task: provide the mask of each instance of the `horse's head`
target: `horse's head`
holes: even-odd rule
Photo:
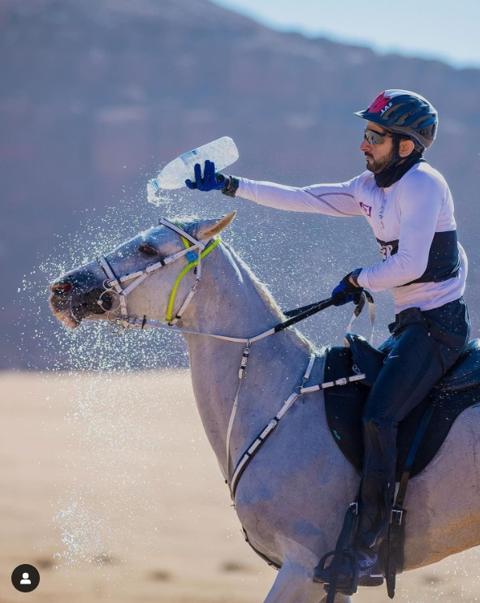
[[[219,243],[214,238],[235,218],[235,211],[221,218],[182,224],[162,220],[159,226],[148,229],[122,244],[106,255],[63,275],[51,285],[50,305],[54,315],[67,326],[75,328],[85,319],[121,320],[127,322],[127,318],[147,316],[152,319],[173,322],[177,314],[184,311],[190,300],[199,277],[199,264]],[[196,268],[196,275],[192,275],[192,268]]]

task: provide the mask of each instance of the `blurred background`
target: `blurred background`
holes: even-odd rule
[[[273,210],[216,193],[199,195],[184,189],[168,193],[158,207],[146,202],[146,181],[178,154],[227,134],[236,141],[241,157],[226,173],[296,185],[347,180],[365,169],[360,146],[364,124],[352,112],[365,107],[384,88],[405,88],[421,92],[440,110],[439,137],[426,158],[446,176],[454,195],[459,234],[470,260],[467,297],[473,321],[473,336],[478,335],[480,285],[478,236],[480,100],[480,4],[472,0],[389,3],[385,1],[259,0],[0,0],[0,259],[2,282],[0,289],[0,470],[4,476],[0,507],[0,602],[9,603],[25,598],[10,585],[11,570],[22,562],[38,566],[43,580],[31,600],[53,603],[101,600],[178,603],[255,603],[263,600],[275,575],[244,543],[230,501],[195,409],[184,343],[177,335],[154,333],[121,333],[96,323],[69,332],[53,320],[48,309],[48,283],[63,272],[89,260],[166,216],[217,217],[235,208],[239,215],[224,236],[250,265],[285,310],[322,299],[347,271],[379,260],[376,244],[366,222]],[[478,555],[475,551],[400,579],[399,601],[478,600]],[[344,307],[312,317],[299,328],[317,344],[340,343],[352,309]],[[374,341],[379,344],[394,313],[390,298],[377,295],[379,317]],[[358,601],[386,601],[385,590],[362,593]],[[368,335],[368,321],[361,319],[358,331]]]
[[[324,298],[342,275],[357,266],[378,260],[376,245],[363,219],[343,220],[271,210],[217,194],[195,195],[182,189],[157,209],[146,203],[145,181],[178,154],[226,134],[234,138],[240,151],[240,160],[229,170],[237,175],[298,185],[346,180],[365,169],[359,148],[363,123],[351,113],[366,106],[381,89],[396,87],[416,90],[430,99],[440,111],[439,137],[427,158],[445,174],[454,194],[460,239],[470,255],[468,295],[475,330],[479,318],[475,301],[479,286],[477,234],[478,218],[480,54],[474,30],[480,19],[478,2],[402,4],[402,10],[390,11],[386,2],[372,2],[368,11],[357,2],[301,2],[234,0],[5,0],[0,3],[0,172],[2,215],[0,222],[0,257],[3,284],[0,290],[1,368],[75,367],[78,361],[61,348],[65,333],[49,316],[46,286],[51,279],[156,222],[159,216],[190,214],[213,217],[235,208],[240,212],[227,237],[286,309]],[[300,328],[317,343],[339,342],[350,310],[343,309],[307,320]],[[169,338],[168,352],[148,354],[150,366],[185,364],[182,342]],[[381,324],[393,318],[389,298],[379,295]],[[157,335],[141,341],[136,334],[131,347],[161,347]],[[132,354],[116,363],[144,368],[145,357]],[[378,329],[377,343],[386,332]]]

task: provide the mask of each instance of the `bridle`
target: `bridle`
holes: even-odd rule
[[[192,300],[201,279],[201,260],[218,246],[221,241],[220,237],[206,243],[194,237],[179,226],[161,217],[160,224],[179,234],[184,246],[183,250],[162,258],[142,270],[122,276],[118,276],[105,256],[99,256],[98,261],[107,278],[103,284],[104,290],[96,303],[107,313],[112,312],[112,308],[105,308],[105,296],[114,294],[119,303],[115,310],[119,308],[121,317],[118,322],[126,327],[136,326],[131,321],[137,318],[129,315],[127,305],[127,296],[151,275],[166,266],[186,256],[187,263],[177,277],[170,293],[166,311],[166,322],[170,327],[179,321]],[[194,268],[195,279],[189,291],[177,312],[174,312],[175,300],[181,281]],[[143,321],[145,326],[148,320],[145,315]]]

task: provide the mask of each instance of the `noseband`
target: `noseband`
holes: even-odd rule
[[[121,276],[117,276],[109,261],[103,256],[99,257],[98,261],[107,278],[103,284],[104,289],[97,303],[105,312],[113,311],[104,306],[104,296],[113,294],[118,299],[120,312],[121,318],[119,322],[126,327],[132,326],[132,321],[127,309],[127,296],[143,282],[151,274],[185,256],[188,262],[177,277],[170,293],[166,313],[166,321],[168,325],[173,325],[180,319],[193,298],[201,278],[201,260],[217,247],[222,239],[214,239],[207,244],[197,239],[175,224],[161,217],[160,224],[179,234],[185,249],[160,259],[143,270]],[[175,299],[181,282],[187,273],[194,268],[195,280],[178,311],[174,314]],[[143,321],[147,321],[146,316]]]

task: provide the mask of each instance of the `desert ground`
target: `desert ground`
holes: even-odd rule
[[[0,373],[1,411],[0,455],[2,483],[0,494],[0,603],[24,601],[56,603],[83,603],[101,601],[141,603],[262,603],[276,574],[250,550],[243,537],[215,458],[206,438],[196,409],[187,370],[123,374],[109,373],[87,374]],[[474,550],[399,577],[396,601],[418,603],[434,601],[467,603],[480,600],[480,551]],[[23,562],[35,565],[41,573],[40,587],[30,594],[17,592],[9,581],[12,570]],[[359,603],[388,601],[385,588],[361,590],[354,600]]]

